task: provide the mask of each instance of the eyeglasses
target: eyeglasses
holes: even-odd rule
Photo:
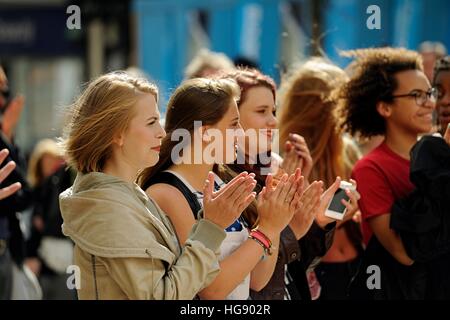
[[[415,101],[418,106],[424,106],[428,99],[429,100],[434,103],[435,103],[438,97],[439,92],[436,88],[432,88],[427,91],[417,90],[415,90],[408,94],[399,95],[391,96],[391,98],[413,97],[415,98]]]

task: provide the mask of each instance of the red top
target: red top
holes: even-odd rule
[[[414,186],[409,179],[410,161],[393,152],[383,141],[383,143],[356,163],[352,173],[352,178],[357,181],[357,188],[362,198],[358,201],[362,217],[362,225],[363,241],[367,245],[373,233],[367,221],[372,217],[390,213],[393,204],[396,200],[404,197],[414,190]]]

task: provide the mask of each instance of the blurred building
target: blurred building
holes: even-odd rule
[[[0,0],[0,60],[7,73],[13,94],[25,94],[26,103],[16,135],[16,140],[26,151],[30,151],[35,143],[42,138],[60,136],[67,107],[79,92],[81,84],[108,70],[122,69],[128,67],[130,60],[129,1],[121,1],[117,0],[105,2],[82,0],[69,1],[61,0],[44,0],[40,1],[22,0],[7,1]],[[80,25],[74,25],[74,15],[73,4],[79,8]]]

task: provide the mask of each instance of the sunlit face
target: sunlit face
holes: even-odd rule
[[[204,150],[213,144],[215,144],[215,152],[210,154],[216,155],[213,163],[231,163],[235,161],[236,157],[236,146],[237,138],[242,131],[242,128],[239,121],[240,119],[239,113],[236,101],[232,99],[227,111],[220,121],[214,125],[206,127],[206,133],[212,140],[204,142]],[[220,135],[222,138],[222,144],[215,143],[216,138],[212,136]],[[211,153],[205,152],[205,156]],[[215,134],[211,134],[214,130]]]
[[[148,93],[141,96],[134,107],[135,115],[131,120],[127,129],[121,138],[122,145],[120,149],[122,153],[122,158],[132,167],[138,170],[148,167],[154,166],[159,160],[159,156],[161,141],[166,134],[159,121],[160,116],[154,95]]]
[[[254,87],[247,90],[245,100],[240,105],[239,109],[241,125],[247,133],[249,129],[253,129],[257,131],[256,139],[257,138],[258,153],[262,153],[271,149],[274,132],[277,126],[277,120],[275,116],[275,104],[274,97],[271,90],[269,88],[262,86]],[[249,147],[251,138],[252,137],[248,133],[245,140],[245,149],[247,153],[253,148]]]
[[[436,104],[428,99],[422,107],[418,105],[414,97],[409,96],[407,97],[395,98],[392,104],[392,112],[387,120],[402,128],[407,132],[414,134],[421,134],[430,132],[432,128],[432,114]],[[400,72],[395,75],[398,83],[398,87],[392,95],[402,95],[416,92],[418,90],[426,92],[431,88],[429,81],[423,72],[416,70],[410,70],[406,71]]]
[[[440,71],[437,75],[435,81],[435,85],[439,92],[438,100],[437,101],[436,106],[438,117],[439,122],[442,128],[445,130],[450,122],[450,71]]]

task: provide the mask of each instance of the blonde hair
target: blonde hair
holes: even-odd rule
[[[314,165],[311,174],[311,180],[323,180],[326,185],[332,183],[337,175],[344,177],[348,175],[344,143],[337,124],[336,110],[336,103],[330,99],[331,93],[348,79],[343,70],[320,58],[314,58],[299,67],[295,68],[293,73],[284,80],[280,89],[281,105],[279,116],[280,130],[280,146],[284,145],[288,138],[289,133],[296,133],[302,135],[309,146]]]
[[[43,139],[37,143],[30,157],[28,165],[28,170],[27,177],[28,181],[32,187],[36,186],[42,183],[45,178],[42,169],[42,160],[45,155],[51,155],[51,156],[63,158],[63,153],[57,142],[51,139]]]
[[[233,63],[225,54],[216,52],[212,52],[207,49],[201,49],[195,57],[191,61],[187,66],[185,70],[185,79],[190,79],[194,78],[203,77],[205,69],[212,69],[220,71],[225,71],[234,70],[235,68]]]
[[[135,114],[134,107],[141,95],[147,93],[154,95],[157,101],[158,95],[157,87],[145,79],[134,77],[124,72],[113,72],[101,76],[91,82],[72,106],[72,115],[65,132],[65,139],[62,143],[69,165],[73,167],[78,171],[83,173],[96,172],[101,172],[112,151],[111,146],[115,135],[126,131],[131,120]]]

